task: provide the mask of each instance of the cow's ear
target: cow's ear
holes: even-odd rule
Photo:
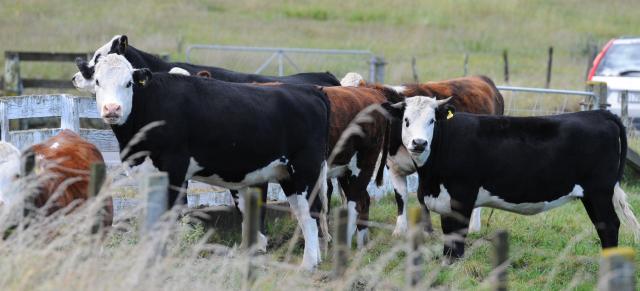
[[[132,74],[132,77],[135,84],[142,87],[146,87],[146,86],[151,79],[152,78],[152,74],[150,70],[146,68],[135,70],[134,70]]]
[[[405,108],[405,102],[403,101],[404,102],[399,102],[394,104],[389,102],[382,103],[381,106],[394,118],[399,119],[403,116]]]
[[[440,120],[452,118],[456,110],[454,105],[449,104],[445,104],[436,108],[436,119]]]
[[[114,53],[121,55],[124,55],[128,46],[128,37],[125,35],[123,35],[113,41],[111,49],[111,52]]]
[[[75,61],[77,67],[81,73],[84,78],[88,80],[92,78],[94,73],[95,67],[90,67],[89,68],[88,63],[85,59],[78,57]]]

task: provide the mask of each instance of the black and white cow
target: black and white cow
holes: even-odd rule
[[[619,185],[623,172],[627,149],[626,132],[618,117],[607,111],[591,111],[541,117],[515,117],[467,114],[461,113],[449,115],[445,103],[449,100],[437,100],[427,97],[413,97],[395,105],[385,104],[386,108],[404,123],[400,139],[416,163],[425,163],[418,169],[420,178],[417,198],[431,210],[443,215],[442,226],[445,237],[444,253],[447,259],[463,257],[464,251],[464,238],[467,232],[469,218],[474,207],[491,207],[527,215],[533,215],[559,206],[574,199],[580,198],[597,230],[603,248],[617,246],[620,221],[614,208],[618,210],[625,222],[631,226],[637,238],[640,233],[640,227],[626,200],[626,195]]]
[[[257,86],[165,73],[152,73],[147,69],[135,70],[122,55],[110,54],[98,61],[94,75],[97,106],[103,120],[111,126],[122,150],[134,139],[134,135],[151,122],[160,121],[165,124],[147,131],[145,138],[132,147],[131,153],[148,152],[153,164],[161,171],[168,172],[170,183],[170,204],[175,203],[179,193],[176,189],[181,187],[188,178],[241,191],[250,186],[272,181],[280,183],[303,231],[305,246],[302,266],[309,270],[321,262],[316,221],[310,215],[310,211],[326,213],[326,157],[330,107],[329,100],[319,87],[306,85]],[[310,208],[307,198],[313,192],[319,192]],[[121,158],[127,160],[130,153]]]
[[[178,62],[167,62],[152,54],[139,50],[132,46],[128,45],[128,39],[126,35],[116,35],[106,44],[99,48],[88,62],[82,59],[77,59],[76,63],[79,70],[72,78],[72,82],[77,89],[93,93],[94,85],[94,80],[93,76],[96,64],[101,58],[113,53],[123,55],[131,64],[135,68],[147,68],[153,72],[168,72],[174,68],[180,68],[184,70],[179,72],[183,73],[187,72],[191,75],[195,75],[199,72],[204,71],[209,72],[211,78],[223,81],[238,83],[248,83],[257,82],[261,83],[272,82],[277,82],[289,84],[312,84],[322,86],[339,86],[340,83],[335,76],[328,72],[323,73],[319,72],[304,73],[300,73],[288,76],[266,76],[255,74],[249,74],[237,72],[217,67],[204,66]]]

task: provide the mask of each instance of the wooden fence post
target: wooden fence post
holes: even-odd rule
[[[348,230],[348,209],[345,207],[341,207],[334,213],[334,234],[335,242],[333,247],[334,251],[333,257],[334,263],[333,270],[333,274],[334,278],[341,278],[343,277],[347,267],[347,259],[349,255],[350,248],[347,244]]]
[[[7,142],[10,142],[10,138],[9,131],[10,127],[8,115],[8,105],[6,101],[2,100],[0,100],[0,140]]]
[[[508,56],[508,52],[505,48],[505,50],[503,50],[504,71],[504,80],[506,84],[509,84],[509,67]]]
[[[419,82],[419,78],[417,73],[416,64],[416,57],[414,56],[413,55],[411,64],[412,66],[412,71],[414,82],[417,83]]]
[[[607,109],[607,107],[611,105],[607,103],[608,91],[607,84],[606,82],[594,81],[591,81],[587,82],[587,90],[594,93],[595,97],[595,101],[597,102],[598,109]]]
[[[19,55],[14,52],[5,52],[5,60],[4,83],[4,91],[5,95],[10,96],[21,95],[23,90],[22,80],[20,76],[20,64]]]
[[[106,176],[106,168],[104,163],[100,162],[90,164],[90,174],[88,186],[87,193],[88,198],[93,198],[97,197],[101,188],[104,183]],[[91,228],[91,233],[94,234],[98,232],[100,228],[103,224],[105,214],[98,212],[96,216],[95,221]]]
[[[553,46],[550,46],[548,50],[548,59],[547,66],[546,77],[545,88],[549,88],[550,86],[552,70],[553,56],[553,50],[554,52]]]
[[[61,129],[68,129],[78,133],[80,128],[79,121],[79,111],[78,107],[79,101],[76,97],[65,94],[61,96]]]
[[[167,209],[168,205],[168,192],[169,182],[167,172],[158,172],[156,173],[149,173],[143,176],[139,183],[139,191],[142,193],[146,200],[146,212],[142,230],[146,233],[149,233],[155,224]]]
[[[261,197],[261,189],[252,187],[243,193],[243,209],[244,207],[242,226],[242,244],[248,251],[247,281],[248,286],[252,285],[256,278],[256,274],[255,267],[251,259],[256,253],[256,247],[258,236],[260,219]]]
[[[621,112],[621,118],[624,126],[628,128],[629,128],[630,124],[631,124],[630,119],[628,113],[628,94],[629,94],[628,90],[624,90],[620,91]]]
[[[635,290],[635,267],[634,263],[635,257],[635,252],[632,248],[626,247],[615,247],[613,248],[608,248],[602,251],[600,266],[598,285],[598,290],[609,291],[628,291]]]
[[[463,72],[463,76],[467,76],[468,74],[468,70],[469,54],[465,52],[464,57]]]
[[[500,291],[507,291],[507,270],[509,245],[508,242],[508,232],[504,230],[501,230],[496,233],[494,239],[495,259],[495,267],[498,271],[496,278],[497,278],[496,283],[495,290]]]
[[[424,244],[424,237],[422,223],[422,208],[418,206],[410,208],[409,213],[409,249],[407,255],[407,276],[409,287],[416,287],[423,277],[423,257],[419,249]]]

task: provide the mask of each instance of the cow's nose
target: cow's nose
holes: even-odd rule
[[[421,151],[423,151],[426,147],[428,143],[426,140],[422,139],[413,139],[412,142],[412,144],[414,148],[414,150]]]
[[[103,109],[107,116],[112,115],[117,115],[121,109],[121,106],[118,104],[106,104]]]

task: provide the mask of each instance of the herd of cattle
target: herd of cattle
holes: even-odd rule
[[[349,73],[340,82],[330,73],[303,73],[281,77],[239,73],[220,68],[181,63],[169,63],[129,45],[125,35],[114,38],[96,51],[89,61],[77,60],[78,71],[72,82],[79,90],[95,93],[100,118],[112,128],[120,147],[122,160],[136,166],[147,160],[169,176],[169,206],[186,203],[185,182],[190,179],[231,189],[242,213],[242,195],[236,195],[250,187],[261,187],[265,201],[267,182],[279,182],[302,231],[305,243],[302,268],[312,269],[321,262],[320,239],[330,240],[326,218],[332,185],[326,180],[336,178],[349,213],[348,238],[356,236],[359,247],[366,242],[370,200],[366,187],[372,178],[381,184],[385,167],[389,169],[398,208],[395,236],[407,231],[407,175],[417,172],[419,177],[418,200],[424,208],[442,215],[442,230],[445,236],[443,253],[446,261],[464,256],[464,239],[469,229],[476,230],[480,228],[480,207],[490,207],[530,215],[551,209],[577,198],[581,200],[597,231],[603,248],[617,245],[620,222],[616,210],[639,238],[640,227],[620,186],[627,149],[625,128],[614,114],[601,110],[540,117],[505,117],[503,97],[490,79],[482,76],[396,86],[366,83],[357,73]],[[50,205],[47,211],[52,212],[76,200],[86,200],[89,164],[103,159],[96,147],[69,130],[21,153],[10,144],[0,142],[0,199],[3,204],[9,204],[16,199],[13,183],[20,175],[20,158],[25,155],[36,155],[36,173],[54,173],[33,200],[36,207]],[[266,251],[263,208],[259,247]],[[66,187],[62,194],[55,195],[57,187]],[[109,201],[104,209],[110,214],[112,207]],[[111,215],[105,215],[107,225],[111,222]],[[429,218],[426,230],[433,231]],[[136,134],[146,131],[143,140]]]

